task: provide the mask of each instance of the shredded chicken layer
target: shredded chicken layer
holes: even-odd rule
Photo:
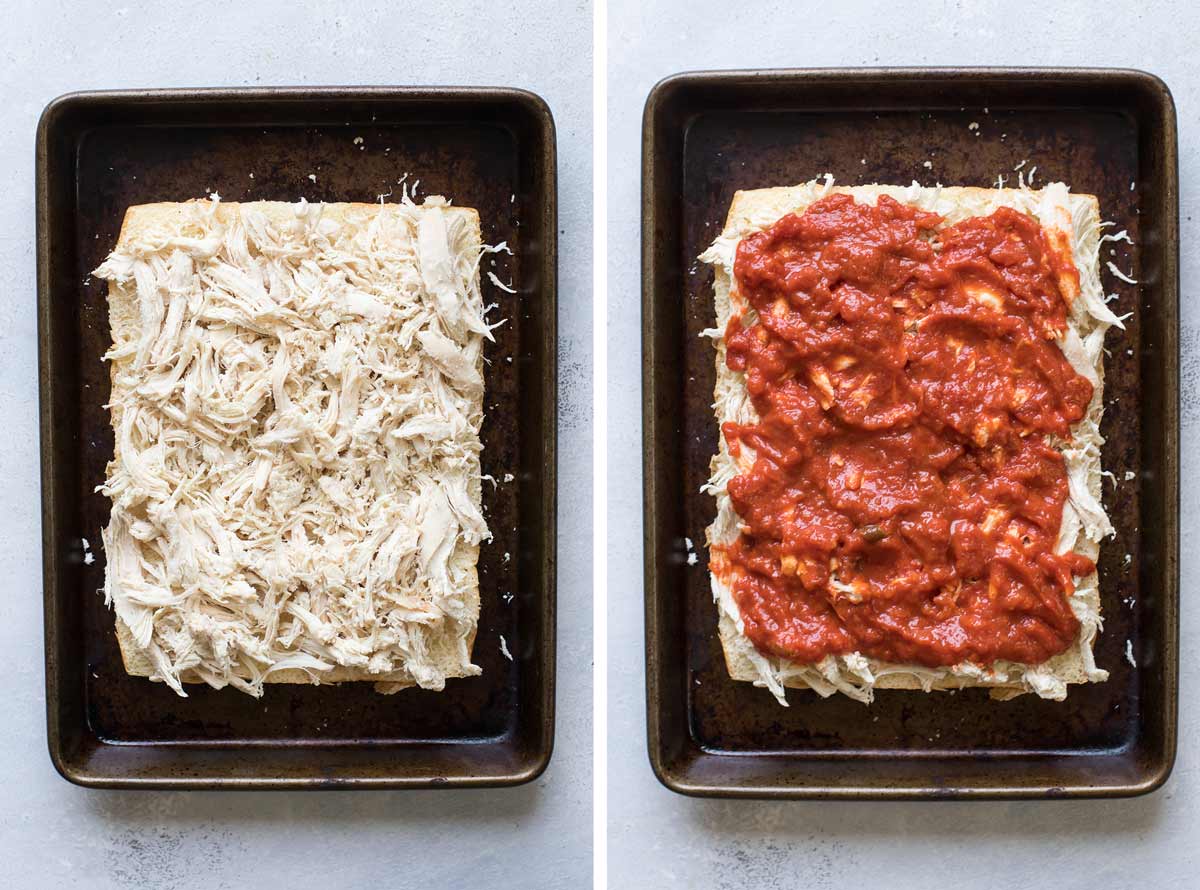
[[[222,204],[213,201],[137,208],[117,248],[94,274],[109,281],[114,334],[111,409],[117,449],[101,491],[112,499],[111,522],[102,534],[107,560],[105,595],[153,668],[150,675],[184,696],[183,680],[233,686],[258,697],[272,672],[301,670],[316,681],[329,671],[440,690],[447,677],[479,674],[469,655],[478,615],[477,546],[490,535],[480,508],[480,425],[482,418],[482,342],[491,335],[477,279],[481,249],[473,214],[451,208],[440,198],[390,205]]]

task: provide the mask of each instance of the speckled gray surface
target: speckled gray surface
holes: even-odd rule
[[[1200,749],[1196,741],[1200,723],[1189,701],[1197,676],[1197,659],[1188,657],[1200,627],[1188,600],[1200,569],[1200,553],[1184,549],[1180,752],[1174,774],[1162,791],[1141,799],[1107,802],[902,804],[775,803],[691,800],[662,789],[650,771],[645,751],[640,559],[610,559],[609,881],[613,887],[703,888],[927,888],[1054,887],[1058,890],[1188,885],[1197,866]],[[1174,93],[1179,117],[1182,239],[1183,539],[1200,518],[1200,491],[1195,454],[1188,445],[1200,424],[1200,307],[1195,300],[1200,261],[1188,247],[1200,234],[1200,204],[1193,186],[1200,180],[1200,66],[1193,48],[1200,21],[1195,5],[1182,2],[1139,3],[949,2],[884,4],[858,0],[829,4],[614,1],[609,9],[609,320],[609,541],[613,554],[641,554],[639,363],[629,354],[639,335],[639,143],[642,104],[653,83],[670,73],[694,69],[887,65],[1056,65],[1142,67],[1164,78]]]
[[[0,65],[5,104],[0,120],[0,154],[8,183],[0,239],[0,401],[6,408],[0,459],[7,506],[0,521],[0,559],[10,583],[0,603],[0,650],[6,653],[4,717],[0,722],[0,883],[13,887],[162,888],[287,888],[506,886],[549,888],[584,885],[590,872],[590,512],[573,510],[567,496],[560,517],[558,725],[555,758],[536,783],[513,790],[403,793],[136,793],[88,791],[69,785],[54,772],[46,752],[43,686],[36,371],[33,142],[37,117],[48,100],[68,90],[115,87],[318,84],[495,84],[530,88],[548,100],[557,122],[560,173],[560,484],[564,493],[590,489],[590,228],[591,12],[586,3],[528,2],[519,21],[511,8],[482,2],[405,4],[358,2],[320,4],[310,17],[296,3],[75,3],[69,8],[25,0],[6,7],[6,39]]]

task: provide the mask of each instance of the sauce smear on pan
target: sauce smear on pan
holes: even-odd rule
[[[805,663],[856,651],[884,660],[935,666],[1008,660],[1035,665],[1068,648],[1079,628],[1069,603],[1075,576],[1095,569],[1087,558],[1054,552],[1069,486],[1063,456],[1053,447],[1086,412],[1093,386],[1073,370],[1054,341],[1065,330],[1068,301],[1078,287],[1077,270],[1058,259],[1036,219],[1007,208],[940,229],[941,218],[881,196],[875,207],[835,194],[739,243],[735,261],[736,288],[749,307],[732,318],[725,333],[728,366],[743,373],[759,422],[722,427],[730,451],[753,448],[754,465],[727,484],[744,529],[733,545],[713,548],[712,569],[730,584],[749,638],[759,650]]]

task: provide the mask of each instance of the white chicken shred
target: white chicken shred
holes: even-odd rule
[[[477,546],[490,536],[480,505],[483,340],[491,337],[478,284],[479,238],[474,214],[430,197],[421,205],[220,204],[218,200],[131,208],[120,243],[94,274],[109,281],[113,330],[111,410],[117,449],[101,491],[112,499],[111,521],[102,534],[107,563],[104,591],[149,675],[184,696],[183,682],[230,685],[259,697],[269,676],[283,670],[300,680],[373,679],[383,692],[412,685],[441,690],[447,678],[479,674],[469,655],[478,617]]]

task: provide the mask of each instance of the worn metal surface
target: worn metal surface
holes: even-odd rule
[[[515,784],[537,777],[551,756],[554,717],[556,348],[556,180],[554,126],[548,107],[533,94],[503,89],[352,89],[190,90],[76,94],[54,101],[44,113],[38,134],[38,233],[48,720],[52,758],[66,778],[87,785],[178,787],[421,787]],[[219,194],[226,200],[373,201],[398,197],[404,187],[478,209],[485,243],[508,242],[514,254],[483,265],[520,292],[509,299],[483,277],[484,300],[517,308],[486,347],[483,473],[513,482],[484,487],[484,509],[495,538],[480,554],[481,617],[473,654],[483,676],[451,681],[442,693],[413,689],[382,697],[365,682],[335,686],[269,684],[263,700],[197,685],[181,700],[164,686],[124,674],[109,612],[95,592],[103,580],[104,554],[95,542],[96,563],[84,566],[79,541],[107,523],[108,500],[94,491],[113,452],[107,411],[108,367],[99,360],[110,344],[105,283],[87,277],[114,245],[126,206]],[[515,659],[501,655],[501,636]]]
[[[1174,108],[1163,83],[1137,72],[1096,70],[862,69],[703,73],[673,77],[655,87],[646,105],[643,136],[643,386],[648,722],[651,761],[660,779],[674,790],[700,795],[829,797],[1110,796],[1146,793],[1165,781],[1174,759],[1177,675],[1178,531],[1178,211]],[[1102,217],[1127,230],[1135,243],[1106,245],[1104,255],[1141,282],[1132,287],[1103,272],[1104,284],[1133,315],[1125,332],[1111,330],[1107,344],[1103,466],[1121,480],[1131,471],[1137,481],[1105,489],[1105,502],[1118,534],[1103,545],[1099,566],[1105,628],[1096,645],[1097,662],[1111,672],[1109,682],[1073,688],[1065,704],[1024,696],[1007,703],[992,702],[983,689],[936,695],[882,690],[869,709],[840,695],[823,701],[810,692],[792,691],[785,710],[764,690],[729,680],[721,653],[702,543],[715,511],[711,497],[699,492],[718,441],[712,414],[713,350],[699,332],[713,324],[712,274],[694,259],[720,230],[734,190],[798,183],[830,171],[841,184],[910,182],[993,187],[1000,172],[1015,182],[1014,165],[1036,158],[1036,184],[1058,179],[1099,198]],[[698,543],[700,566],[686,568],[684,537]],[[1125,661],[1126,641],[1140,654],[1136,669]]]

